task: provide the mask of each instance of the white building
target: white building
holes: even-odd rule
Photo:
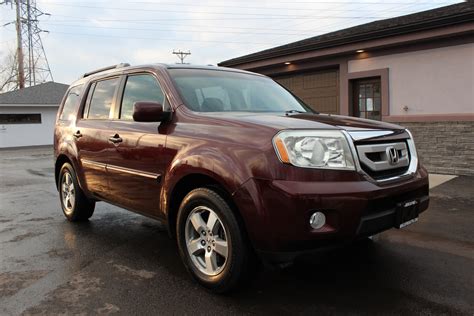
[[[48,82],[39,85],[0,94],[0,148],[30,146],[49,145],[53,144],[53,134],[57,110],[68,87],[68,85],[52,82]]]

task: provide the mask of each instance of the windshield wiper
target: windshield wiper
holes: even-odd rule
[[[306,113],[308,112],[296,110],[292,109],[294,110],[289,110],[285,111],[285,115],[288,115],[294,113]]]

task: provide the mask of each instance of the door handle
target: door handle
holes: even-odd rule
[[[111,136],[108,140],[113,143],[115,144],[118,143],[122,142],[123,140],[118,134],[114,134],[116,135]]]
[[[77,130],[76,133],[73,134],[73,136],[77,139],[83,136],[80,132],[81,131]]]

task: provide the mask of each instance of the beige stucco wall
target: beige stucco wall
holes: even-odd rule
[[[348,61],[348,72],[357,72],[385,68],[389,68],[389,87],[390,115],[415,115],[461,113],[474,113],[474,43],[433,49]],[[408,107],[408,111],[403,110],[404,105]]]

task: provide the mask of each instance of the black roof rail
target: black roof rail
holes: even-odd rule
[[[108,70],[119,68],[127,67],[131,65],[128,63],[121,63],[114,65],[105,67],[88,72],[83,75],[82,78],[84,78],[93,74],[94,74]]]

